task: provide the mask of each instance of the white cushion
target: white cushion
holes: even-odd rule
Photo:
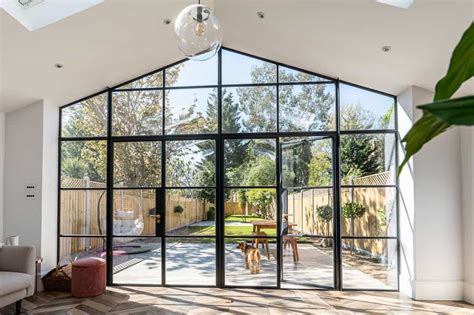
[[[32,275],[22,273],[14,272],[10,272],[0,271],[0,296],[3,296],[13,292],[28,288],[33,285],[34,279]]]

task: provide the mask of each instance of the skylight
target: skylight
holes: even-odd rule
[[[26,28],[30,31],[34,31],[41,28],[59,21],[103,2],[105,0],[77,0],[73,1],[63,0],[0,0],[0,8],[2,8]]]
[[[377,2],[388,5],[404,9],[407,9],[413,4],[414,0],[376,0]]]

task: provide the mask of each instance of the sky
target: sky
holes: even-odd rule
[[[377,117],[383,116],[387,111],[389,107],[394,105],[394,99],[382,94],[372,92],[345,84],[340,84],[341,107],[350,104],[356,104],[360,103],[365,109],[370,111]],[[229,51],[223,50],[223,56],[222,65],[223,69],[222,76],[222,84],[242,84],[251,83],[250,73],[253,67],[262,65],[266,62],[257,59],[248,57]],[[174,86],[199,85],[213,85],[217,84],[217,55],[216,57],[204,62],[187,61],[182,69],[178,81]],[[174,101],[181,103],[194,97],[181,93],[182,98],[175,97]],[[193,91],[201,98],[206,92],[200,92],[197,90]],[[286,71],[295,71],[285,67]],[[296,87],[295,91],[299,90]]]
[[[345,84],[340,84],[341,108],[348,104],[356,104],[360,103],[365,109],[371,111],[377,118],[383,116],[390,107],[394,105],[394,99],[390,97]],[[186,61],[181,69],[178,79],[173,86],[190,86],[217,85],[218,81],[218,57],[216,56],[207,61],[202,62],[190,61]],[[223,84],[242,84],[251,83],[251,79],[250,75],[252,68],[264,64],[266,62],[225,50],[223,50],[223,54],[222,67],[223,67],[222,80]],[[207,98],[211,89],[200,89],[172,91],[169,95],[171,103],[176,117],[180,114],[184,113],[189,105],[192,104],[195,97],[199,100],[196,111],[205,112],[207,104]],[[68,117],[64,115],[64,124],[68,122]],[[286,67],[284,71],[294,71]]]

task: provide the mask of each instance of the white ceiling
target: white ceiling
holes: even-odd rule
[[[469,0],[418,0],[407,10],[386,6],[370,0],[213,0],[223,28],[225,46],[370,87],[394,94],[398,93],[411,84],[433,90],[435,84],[446,72],[452,49],[473,18],[473,2]],[[33,32],[27,30],[0,8],[0,88],[0,111],[10,111],[29,104],[42,98],[59,106],[183,58],[176,46],[172,25],[165,26],[162,22],[165,18],[173,19],[185,5],[197,2],[182,0],[106,0],[104,3]],[[389,45],[393,48],[388,54],[381,51],[382,45]],[[256,11],[265,11],[265,20],[257,19]],[[55,69],[54,63],[63,63],[65,68]],[[464,94],[473,92],[464,86]]]

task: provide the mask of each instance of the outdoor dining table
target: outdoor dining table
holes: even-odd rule
[[[276,221],[272,220],[255,220],[250,223],[253,225],[253,232],[260,233],[261,230],[264,229],[276,229],[277,225]],[[293,227],[298,225],[293,223],[288,223],[288,227]]]
[[[273,220],[255,220],[251,222],[253,229],[254,235],[258,236],[262,236],[263,234],[260,230],[267,229],[276,229],[277,225],[277,222]],[[299,255],[297,247],[297,239],[291,235],[288,240],[292,250],[294,260],[296,263],[299,259]],[[267,254],[269,260],[270,258],[268,247],[268,239],[263,241],[267,249]],[[256,247],[258,248],[259,242],[259,238],[255,238],[254,242]],[[294,223],[287,223],[288,228],[293,227],[298,225]]]

